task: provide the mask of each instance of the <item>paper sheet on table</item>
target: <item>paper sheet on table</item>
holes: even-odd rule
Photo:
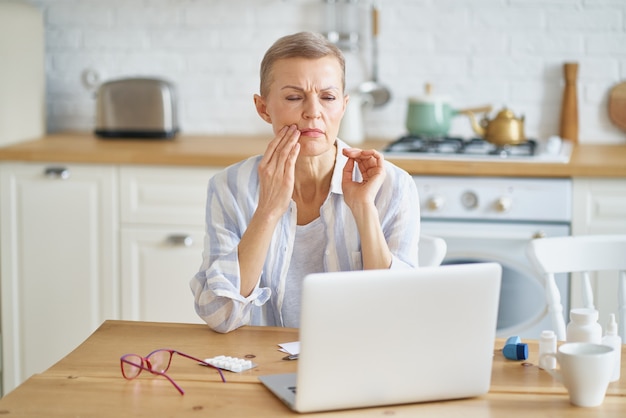
[[[288,354],[291,355],[299,354],[300,349],[300,345],[299,341],[294,341],[296,342],[290,342],[278,344],[279,347],[282,347],[278,350]]]

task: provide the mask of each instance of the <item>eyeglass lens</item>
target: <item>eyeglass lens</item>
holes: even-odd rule
[[[160,373],[164,373],[168,370],[171,363],[172,356],[172,352],[165,350],[158,350],[149,354],[145,359],[138,355],[132,354],[124,356],[125,361],[122,362],[122,371],[125,377],[129,379],[135,378],[140,374],[142,370],[139,366],[145,367],[149,370]]]
[[[124,356],[124,360],[127,360],[122,362],[122,371],[124,376],[128,379],[132,379],[136,377],[141,373],[142,369],[133,365],[135,364],[139,365],[143,365],[143,358],[140,356],[132,354]]]
[[[146,359],[149,363],[148,368],[154,371],[163,373],[167,371],[171,363],[172,356],[172,352],[164,350],[157,350],[149,355]]]

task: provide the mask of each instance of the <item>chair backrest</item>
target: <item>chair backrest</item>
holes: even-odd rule
[[[418,259],[419,267],[424,267],[439,266],[443,260],[447,252],[447,245],[444,239],[427,235],[421,235],[419,240]]]
[[[583,284],[582,289],[583,302],[587,308],[594,308],[594,299],[590,279],[590,272],[613,270],[618,272],[618,310],[617,314],[619,333],[624,339],[626,331],[626,235],[580,235],[576,236],[541,238],[532,240],[527,246],[527,255],[535,269],[545,280],[546,298],[554,329],[560,341],[565,339],[565,324],[561,302],[561,296],[554,280],[554,273],[582,273]]]

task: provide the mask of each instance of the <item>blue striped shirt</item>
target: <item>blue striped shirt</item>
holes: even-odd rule
[[[202,265],[189,284],[194,295],[196,312],[213,330],[225,333],[244,325],[283,326],[282,309],[288,270],[292,254],[297,221],[296,204],[292,201],[289,208],[280,220],[274,232],[260,278],[253,292],[247,297],[241,296],[238,257],[238,244],[257,207],[259,190],[258,165],[263,156],[255,156],[227,168],[210,179],[208,187],[206,211],[206,229]],[[408,173],[385,160],[386,177],[375,199],[383,232],[392,255],[391,268],[414,268],[418,266],[418,250],[420,209],[416,185]],[[344,202],[342,190],[342,171],[348,159],[341,152],[348,145],[338,139],[338,149],[336,163],[332,176],[330,193],[320,210],[320,216],[325,232],[324,271],[345,271],[362,269],[362,262],[358,229],[350,209]],[[360,182],[360,173],[355,169],[354,179]]]

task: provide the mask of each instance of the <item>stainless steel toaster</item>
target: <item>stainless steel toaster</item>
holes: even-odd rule
[[[106,138],[173,138],[178,131],[177,108],[175,88],[173,84],[165,80],[153,78],[125,78],[106,82],[100,85],[97,94],[96,125],[95,130],[96,135]]]

